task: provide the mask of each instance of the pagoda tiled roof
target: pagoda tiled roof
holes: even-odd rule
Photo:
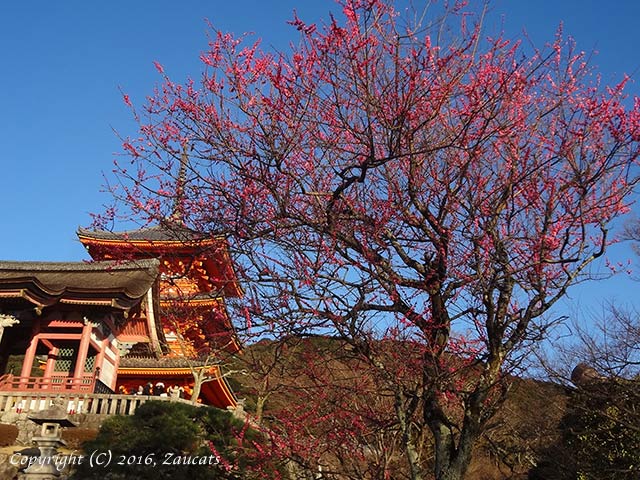
[[[211,239],[211,236],[193,230],[178,224],[166,222],[160,225],[131,230],[121,231],[93,230],[78,228],[77,235],[97,240],[123,241],[121,242],[132,241],[165,242],[196,242]]]
[[[241,297],[243,293],[234,270],[226,238],[222,235],[194,231],[181,223],[168,219],[155,226],[123,231],[92,230],[79,228],[77,232],[80,241],[92,257],[97,259],[114,258],[135,258],[158,257],[165,262],[175,259],[181,261],[185,257],[198,260],[210,285],[204,288],[221,296],[232,297]],[[200,298],[195,300],[215,300],[212,298]]]
[[[127,377],[145,383],[149,381],[154,381],[162,380],[166,377],[182,377],[192,379],[190,368],[204,367],[209,369],[212,379],[203,383],[201,394],[206,403],[221,408],[234,408],[238,402],[226,378],[222,375],[219,364],[214,364],[204,359],[169,356],[157,358],[153,357],[140,357],[128,355],[121,358],[118,369],[118,378]]]
[[[221,290],[215,290],[217,291],[204,292],[200,292],[190,295],[162,295],[160,298],[161,301],[171,302],[172,301],[182,301],[187,303],[190,302],[205,301],[220,302],[224,301],[224,296]]]
[[[177,368],[184,368],[195,367],[212,366],[217,365],[212,363],[210,359],[202,358],[202,359],[177,356],[165,356],[158,358],[154,356],[134,356],[128,355],[120,358],[119,368],[139,368],[154,369]]]
[[[107,261],[85,262],[36,262],[0,261],[0,297],[5,298],[21,297],[41,306],[48,306],[57,302],[93,305],[105,305],[123,309],[132,308],[147,292],[159,276],[159,261],[155,259],[145,259],[129,262]]]

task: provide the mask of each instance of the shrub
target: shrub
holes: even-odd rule
[[[210,407],[197,407],[181,403],[149,401],[140,406],[133,416],[115,416],[105,421],[95,439],[84,444],[85,457],[101,455],[105,465],[96,466],[96,462],[85,461],[80,465],[72,478],[85,480],[100,479],[169,479],[176,480],[185,479],[194,480],[215,478],[220,479],[240,478],[239,473],[251,463],[245,453],[245,444],[253,445],[252,441],[257,435],[253,432],[246,434],[246,426],[227,412]]]
[[[632,480],[640,477],[640,387],[638,380],[600,379],[581,386],[573,395],[565,421],[565,440],[574,457],[578,480],[592,480],[605,478],[609,480]]]

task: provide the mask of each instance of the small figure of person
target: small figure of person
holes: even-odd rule
[[[169,393],[170,398],[175,399],[181,398],[180,397],[180,387],[177,385],[173,385],[167,389],[168,395]]]
[[[152,395],[153,393],[153,384],[150,382],[149,382],[144,386],[142,394],[145,395]]]
[[[164,383],[160,382],[157,382],[154,388],[153,393],[153,394],[157,396],[162,396],[164,393],[164,396],[166,396],[165,387]]]
[[[139,385],[137,391],[133,394],[138,395],[144,395],[144,387],[143,385]]]

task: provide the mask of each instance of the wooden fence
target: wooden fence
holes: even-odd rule
[[[191,404],[191,402],[183,399],[159,396],[133,395],[105,394],[68,392],[51,392],[35,391],[31,392],[19,391],[0,391],[0,414],[6,412],[25,413],[42,411],[53,405],[54,401],[63,405],[69,414],[124,415],[132,415],[139,405],[151,400],[158,401],[170,401]]]
[[[40,391],[63,392],[72,392],[93,393],[96,385],[96,380],[95,376],[92,372],[91,374],[86,374],[78,378],[63,376],[39,377],[21,377],[10,374],[6,374],[0,377],[0,392],[5,391]]]

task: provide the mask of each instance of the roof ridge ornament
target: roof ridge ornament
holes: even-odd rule
[[[4,329],[15,325],[20,323],[19,319],[12,315],[8,314],[0,314],[0,343],[3,337]]]
[[[20,322],[18,318],[12,315],[8,314],[0,314],[0,328],[10,327],[16,324],[19,324]]]

